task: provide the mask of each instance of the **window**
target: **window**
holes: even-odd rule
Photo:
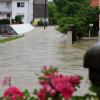
[[[24,7],[25,3],[23,2],[17,2],[17,7]]]
[[[20,7],[20,2],[17,2],[17,7]]]
[[[10,20],[10,14],[7,14],[7,19]]]
[[[24,7],[24,2],[21,2],[21,7]]]

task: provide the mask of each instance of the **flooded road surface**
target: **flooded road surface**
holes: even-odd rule
[[[67,45],[66,42],[66,38],[61,38],[62,36],[63,35],[56,31],[54,27],[47,27],[45,31],[42,27],[40,28],[36,28],[32,31],[26,34],[25,35],[25,36],[21,38],[4,44],[0,44],[0,80],[1,80],[6,76],[11,76],[12,78],[12,84],[17,86],[23,89],[24,88],[29,88],[29,90],[30,90],[35,87],[38,86],[37,83],[37,73],[38,75],[43,65],[53,65],[59,67],[59,70],[64,73],[67,74],[82,74],[87,76],[87,72],[86,70],[82,68],[83,64],[83,58],[84,54],[89,47],[94,44],[97,40],[88,40],[84,41],[84,40],[74,43],[76,44],[71,45]],[[0,85],[0,94],[1,94],[4,87],[1,86],[1,83]]]

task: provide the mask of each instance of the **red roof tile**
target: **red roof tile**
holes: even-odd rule
[[[91,5],[92,7],[96,7],[99,6],[99,0],[91,0]]]

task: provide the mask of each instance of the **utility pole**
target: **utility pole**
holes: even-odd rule
[[[99,14],[99,29],[98,33],[99,39],[100,41],[100,12]],[[99,1],[99,9],[100,7],[100,0]]]
[[[47,2],[46,1],[48,0],[45,0],[44,9],[44,30],[46,28],[47,24],[47,19],[46,21],[47,15],[46,17],[47,13]]]

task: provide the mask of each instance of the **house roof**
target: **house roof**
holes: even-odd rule
[[[13,1],[11,0],[0,0],[1,1]]]
[[[91,0],[91,6],[94,7],[98,7],[99,5],[99,0]]]

